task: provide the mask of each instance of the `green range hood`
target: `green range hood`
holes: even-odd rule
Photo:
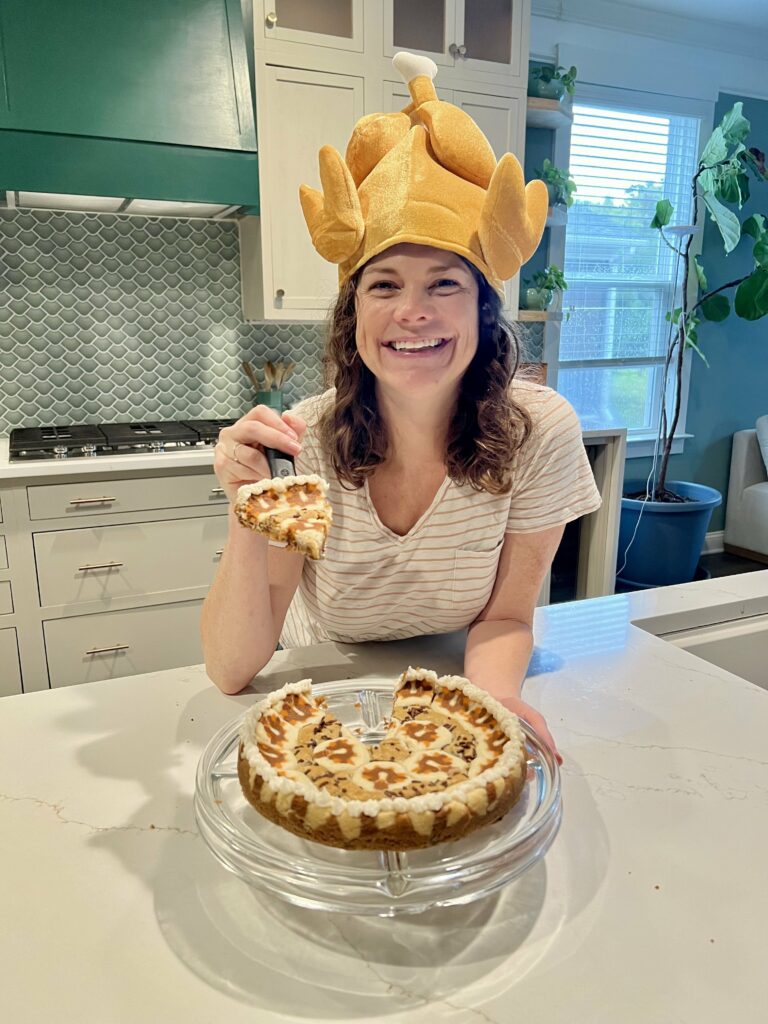
[[[93,0],[2,0],[0,7],[0,190],[119,197],[220,204],[258,212],[258,169],[253,98],[240,0]]]

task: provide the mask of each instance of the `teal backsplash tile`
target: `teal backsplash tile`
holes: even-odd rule
[[[270,322],[244,325],[241,320],[237,226],[233,222],[147,218],[40,211],[0,210],[0,435],[14,427],[132,419],[239,416],[253,405],[253,389],[239,366],[245,358],[258,365],[269,359],[296,362],[298,367],[284,388],[290,404],[321,389],[324,324]]]

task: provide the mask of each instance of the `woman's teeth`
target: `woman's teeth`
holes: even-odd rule
[[[415,351],[425,349],[432,349],[440,347],[446,343],[448,339],[442,338],[436,338],[432,339],[419,339],[392,341],[386,344],[396,351]]]

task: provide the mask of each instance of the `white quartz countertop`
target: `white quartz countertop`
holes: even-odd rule
[[[9,438],[0,436],[0,481],[17,481],[26,479],[49,478],[85,474],[97,476],[115,472],[126,471],[168,470],[185,467],[194,468],[213,466],[213,446],[205,446],[148,454],[127,454],[44,460],[9,461]]]
[[[768,693],[633,625],[637,619],[663,629],[768,611],[768,571],[704,583],[539,609],[527,699],[545,713],[562,751],[563,825],[546,857],[502,893],[464,907],[436,910],[412,919],[354,918],[297,909],[252,890],[216,863],[197,834],[192,805],[196,762],[212,734],[255,701],[254,690],[226,698],[195,667],[0,700],[0,1003],[7,1021],[91,1024],[151,1022],[324,1022],[592,1024],[758,1024],[768,999],[764,928],[768,915]],[[396,674],[411,662],[444,672],[460,670],[460,638],[455,636],[354,647],[330,644],[275,655],[258,686],[261,691],[310,674],[316,681]]]

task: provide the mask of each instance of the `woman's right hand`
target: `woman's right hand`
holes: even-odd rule
[[[263,448],[274,448],[294,457],[301,451],[301,439],[306,429],[306,424],[303,419],[288,412],[281,415],[268,406],[258,405],[232,425],[221,430],[214,451],[214,472],[229,501],[233,503],[239,487],[245,484],[254,483],[272,476]]]

